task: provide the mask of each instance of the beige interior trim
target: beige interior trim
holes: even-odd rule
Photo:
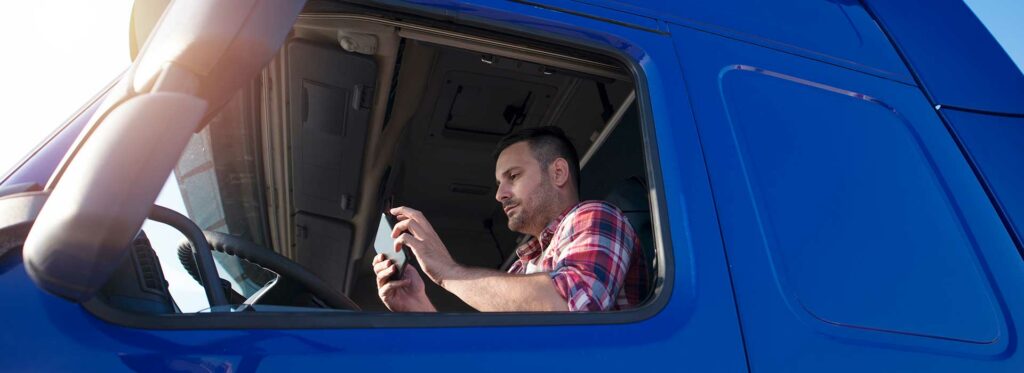
[[[594,155],[596,152],[607,139],[621,120],[627,110],[636,99],[636,90],[631,90],[629,95],[624,100],[604,127],[600,134],[581,159],[580,162],[580,170],[584,167]]]
[[[281,78],[287,72],[285,52],[283,47],[277,57],[272,60],[261,76],[263,82],[261,95],[264,103],[261,108],[262,147],[265,191],[268,215],[269,231],[272,245],[281,255],[293,259],[297,257],[292,244],[292,225],[290,221],[291,201],[290,197],[289,161],[288,154],[280,149],[288,149],[290,140],[284,101],[286,97],[274,92],[286,92],[286,80]]]
[[[525,46],[431,27],[358,15],[340,14],[314,14],[301,14],[298,21],[307,26],[331,28],[344,27],[342,21],[356,21],[373,22],[398,28],[401,37],[495,55],[523,60],[540,64],[623,81],[632,81],[631,76],[616,66]]]

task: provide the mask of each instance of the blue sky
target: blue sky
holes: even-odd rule
[[[1024,73],[1024,0],[964,0],[967,4],[1000,43],[1020,69]]]

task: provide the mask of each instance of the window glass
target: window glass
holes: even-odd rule
[[[172,297],[180,310],[187,313],[200,311],[209,307],[204,290],[201,285],[192,278],[179,261],[177,254],[178,244],[184,241],[185,237],[174,228],[158,222],[147,220],[142,227],[158,257]],[[184,214],[185,210],[180,191],[173,176],[168,178],[155,203],[161,206],[166,207]]]
[[[171,295],[181,311],[187,313],[202,311],[209,307],[204,289],[187,271],[178,256],[178,247],[187,239],[174,228],[148,219],[142,227],[159,259]],[[228,282],[233,290],[243,297],[248,297],[254,294],[276,275],[249,262],[230,255],[214,252],[213,256],[220,277]],[[157,199],[155,204],[174,210],[189,217],[195,221],[195,217],[189,216],[183,197],[189,190],[183,190],[173,173],[168,178]]]
[[[259,192],[256,160],[253,149],[246,140],[252,132],[247,129],[240,96],[235,97],[205,128],[192,137],[155,203],[186,215],[203,230],[229,234],[265,246],[266,225],[262,199]],[[187,271],[179,258],[178,247],[186,238],[170,226],[147,220],[143,228],[159,258],[172,296],[182,312],[196,312],[209,307],[204,289]],[[236,256],[214,252],[214,258],[220,277],[229,283],[233,291],[243,298],[253,295],[276,275]]]

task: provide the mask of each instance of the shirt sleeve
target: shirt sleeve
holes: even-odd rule
[[[567,241],[557,255],[553,270],[550,275],[558,291],[567,302],[569,311],[598,311],[611,309],[623,284],[630,262],[635,234],[625,217],[615,208],[609,205],[596,203],[581,206],[564,233],[558,235]]]

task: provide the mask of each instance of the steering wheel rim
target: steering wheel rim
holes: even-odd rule
[[[305,268],[268,248],[256,244],[236,236],[213,231],[202,231],[212,250],[237,257],[274,272],[282,277],[296,282],[331,308],[359,311],[360,309],[356,303]],[[179,257],[183,250],[192,253],[190,242],[186,241],[179,246]],[[188,269],[189,264],[182,262]]]

